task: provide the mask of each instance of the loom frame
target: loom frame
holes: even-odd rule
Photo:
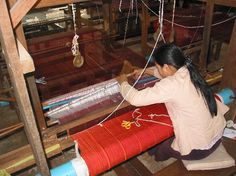
[[[47,138],[52,137],[56,140],[56,134],[74,126],[72,123],[58,127],[46,129],[47,128],[46,123],[42,115],[42,111],[35,83],[35,79],[32,73],[34,72],[34,67],[31,56],[28,54],[26,42],[21,22],[22,18],[33,8],[39,8],[48,7],[70,3],[83,2],[83,0],[7,0],[1,0],[0,5],[1,12],[0,19],[0,36],[5,55],[5,57],[16,97],[22,121],[24,125],[30,145],[29,145],[24,148],[28,148],[25,152],[33,153],[35,159],[23,166],[16,167],[10,172],[14,172],[31,165],[35,163],[42,175],[46,176],[50,175],[45,152],[40,135]],[[201,61],[204,66],[206,60],[206,53],[208,53],[209,40],[210,32],[210,28],[212,20],[212,15],[214,4],[236,7],[236,0],[202,0],[207,3],[207,10],[204,31],[203,43],[202,47],[203,51]],[[231,67],[233,63],[236,65],[236,60],[231,57],[225,64],[225,68],[223,73],[222,86],[232,87],[235,92],[236,90],[236,80],[232,75],[236,73],[236,67]],[[103,0],[104,5],[103,8],[105,14],[104,27],[105,31],[109,33],[111,23],[110,10],[110,0]],[[236,23],[234,23],[234,28],[232,33],[227,56],[236,56]],[[67,148],[73,144],[66,140],[61,148]],[[76,125],[82,124],[87,121],[85,119],[76,121]],[[17,153],[21,153],[21,150],[15,151],[5,157],[13,156]],[[111,111],[107,109],[100,113],[101,116]],[[89,116],[92,118],[97,118],[98,114],[94,114]],[[144,20],[142,29],[148,24]],[[60,150],[51,154],[53,155],[61,152]],[[143,12],[144,19],[146,18],[145,12]],[[33,97],[31,103],[30,99],[30,95]],[[20,44],[16,44],[18,39]],[[28,84],[29,88],[28,90],[26,84]],[[10,8],[6,6],[7,4],[11,7]],[[23,55],[18,54],[23,52]],[[20,47],[21,44],[24,47]],[[123,106],[128,106],[127,104]]]

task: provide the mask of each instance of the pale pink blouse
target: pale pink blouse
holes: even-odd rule
[[[159,103],[165,103],[167,109],[172,121],[175,135],[175,138],[172,144],[172,148],[177,151],[179,151],[182,155],[186,155],[190,153],[193,149],[200,149],[202,150],[211,148],[215,143],[215,142],[221,138],[226,123],[224,118],[224,114],[230,109],[225,105],[218,101],[217,102],[217,106],[218,110],[217,115],[213,119],[204,101],[204,99],[201,95],[195,88],[191,81],[189,72],[185,66],[177,71],[173,76],[169,76],[160,80],[153,87],[144,89],[139,91],[132,87],[126,82],[121,83],[121,93],[124,98],[131,104],[135,106],[142,106],[154,104]],[[155,71],[157,74],[157,69]]]

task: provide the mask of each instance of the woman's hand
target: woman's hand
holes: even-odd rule
[[[123,82],[128,81],[127,76],[124,74],[122,74],[116,78],[117,82],[121,85]]]
[[[143,70],[141,69],[136,69],[138,70],[134,70],[132,74],[131,72],[131,76],[132,76],[136,79],[139,77]]]

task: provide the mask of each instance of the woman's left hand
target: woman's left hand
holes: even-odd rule
[[[121,84],[126,81],[128,81],[127,76],[124,74],[122,74],[115,79],[117,80],[119,84]]]

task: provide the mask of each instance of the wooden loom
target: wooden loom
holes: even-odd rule
[[[14,29],[20,41],[26,49],[27,48],[26,43],[22,34],[21,26],[19,24],[23,16],[35,5],[35,7],[42,7],[69,3],[74,2],[69,0],[49,1],[40,0],[42,1],[33,0],[35,1],[19,0],[17,1],[11,0],[12,7],[10,11],[10,15],[9,17],[5,1],[0,1],[0,7],[2,10],[0,17],[1,35],[1,39],[6,58],[8,65],[11,65],[11,68],[9,68],[11,77],[16,95],[17,102],[18,102],[23,121],[35,156],[35,161],[33,158],[27,166],[32,164],[36,162],[39,169],[42,174],[46,176],[50,174],[46,163],[45,152],[43,151],[41,142],[34,121],[34,116],[27,91],[24,78],[24,74],[29,73],[34,71],[32,60],[27,54],[27,50],[23,56],[26,61],[22,60],[22,56],[20,61],[20,58],[17,52],[22,53],[23,49],[19,49],[20,47],[17,48],[15,41],[15,37],[13,33],[13,29]],[[63,131],[66,129],[71,128],[75,125],[78,125],[89,121],[94,118],[93,115],[88,115],[86,119],[81,120],[81,119],[74,124],[70,123],[55,128],[51,128],[42,133],[44,137],[51,136]],[[101,116],[110,112],[113,108],[109,108],[104,110],[104,112],[98,114]],[[36,102],[35,106],[38,106],[36,114],[38,113],[40,114],[39,110],[42,108]],[[54,151],[46,150],[46,154],[57,153]],[[26,78],[30,82],[35,80],[31,77]],[[233,69],[225,71],[232,73]],[[235,52],[232,55],[236,52],[231,48],[231,52]],[[219,0],[218,0],[217,3],[223,3]],[[234,4],[230,0],[228,3]],[[228,86],[232,83],[227,83]],[[235,45],[229,45],[232,47]],[[55,148],[58,149],[57,145]],[[235,43],[232,39],[231,41],[233,42]],[[235,35],[235,32],[232,33]]]
[[[210,51],[216,50],[213,57],[219,57],[219,55],[222,43],[229,43],[234,21],[234,19],[229,20],[221,25],[217,25],[212,28],[211,39],[208,46],[203,47],[202,43],[205,33],[203,35],[203,31],[207,28],[188,28],[182,27],[185,26],[203,26],[205,21],[209,19],[209,11],[208,7],[203,4],[203,5],[185,9],[180,9],[176,8],[175,13],[174,23],[178,23],[173,26],[174,30],[174,34],[172,39],[177,45],[182,47],[184,51],[188,52],[188,48],[199,47],[200,45],[200,53],[201,51],[200,61],[198,61],[199,65],[205,69],[206,69],[206,64],[208,61],[208,54],[204,53],[206,49]],[[146,7],[142,3],[142,36],[141,38],[142,50],[145,55],[149,54],[154,44],[148,42],[148,28],[151,24],[156,31],[158,27],[157,16],[150,16],[150,13]],[[171,37],[169,36],[172,32],[172,26],[171,22],[172,16],[172,9],[164,13],[164,28],[163,30],[165,38],[168,42]],[[223,20],[230,18],[226,14],[222,14],[212,13],[211,20],[212,23],[216,23],[220,21],[225,21]],[[148,0],[143,2],[148,4]],[[184,25],[179,27],[177,24]],[[209,47],[209,49],[206,48]]]

